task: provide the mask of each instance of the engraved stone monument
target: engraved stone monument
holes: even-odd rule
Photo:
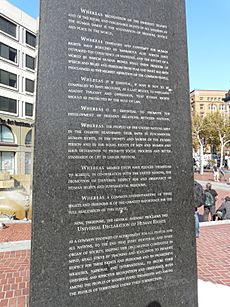
[[[98,1],[80,0],[41,0],[38,79],[35,143],[31,283],[30,307],[91,307],[197,307],[197,283],[194,221],[191,129],[188,83],[185,11],[184,0],[102,0]]]

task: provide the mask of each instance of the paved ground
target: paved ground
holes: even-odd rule
[[[0,231],[0,242],[8,242],[17,241],[30,240],[31,238],[31,223],[27,223],[17,223],[9,225],[9,227]]]
[[[11,224],[8,228],[0,230],[0,307],[28,307],[29,276],[30,262],[30,256],[29,243],[31,232],[31,223],[23,223]],[[226,223],[220,222],[213,222],[201,223],[201,229],[200,236],[197,241],[198,278],[202,280],[224,285],[230,287],[230,221]],[[218,191],[219,199],[217,203],[217,208],[225,196],[230,195],[230,186],[225,183],[213,183],[213,187]],[[205,185],[207,181],[211,182],[212,176],[206,173],[204,176],[196,175],[196,179]],[[202,217],[203,210],[200,207],[199,212]],[[17,241],[18,243],[12,242],[10,241]],[[9,251],[13,249],[13,245],[15,250]]]
[[[0,252],[0,307],[27,307],[28,305],[29,282],[30,254],[30,250],[26,250],[24,251]]]
[[[226,285],[230,287],[230,229],[230,224],[222,224],[219,221],[218,224],[214,226],[207,226],[201,227],[200,237],[197,240],[197,249],[198,271],[198,275],[199,279],[206,281],[212,281],[210,282]]]
[[[230,173],[228,174],[226,174],[226,182],[222,177],[219,182],[215,182],[213,179],[213,173],[210,171],[205,171],[203,175],[198,174],[200,173],[195,173],[194,176],[195,179],[204,183],[206,182],[210,182],[216,189],[222,189],[220,190],[230,191],[230,183],[229,181],[230,177]]]

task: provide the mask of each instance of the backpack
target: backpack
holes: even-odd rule
[[[196,181],[194,181],[194,203],[196,208],[199,207],[201,207],[204,203],[205,197],[203,188],[201,184],[200,184]]]
[[[213,205],[214,205],[214,198],[212,194],[208,191],[204,191],[205,196],[204,205],[205,207],[209,207]]]

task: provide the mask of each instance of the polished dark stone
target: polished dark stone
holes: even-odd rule
[[[192,189],[193,185],[190,108],[189,101],[185,11],[184,0],[141,0],[103,0],[99,1],[75,0],[41,0],[41,11],[39,49],[38,82],[36,112],[33,199],[33,215],[30,307],[90,307],[197,307],[197,281],[193,201]],[[68,41],[80,42],[82,36],[93,39],[110,41],[126,44],[144,46],[159,49],[167,49],[169,53],[169,77],[168,88],[170,100],[142,100],[140,106],[129,103],[119,103],[112,106],[117,109],[140,109],[171,113],[170,123],[161,123],[162,127],[167,125],[171,128],[172,154],[138,154],[136,159],[128,161],[120,159],[114,160],[103,160],[85,159],[84,164],[92,167],[132,165],[172,165],[172,180],[151,182],[142,188],[118,189],[105,189],[94,191],[68,191],[69,174],[81,171],[82,160],[71,161],[67,159],[68,130],[80,129],[80,120],[90,124],[113,125],[117,124],[151,126],[157,125],[147,120],[143,122],[129,118],[125,121],[110,119],[84,118],[67,116],[68,112],[80,111],[80,100],[67,100],[69,82],[80,82],[82,77],[112,80],[118,80],[124,82],[162,85],[165,81],[146,77],[125,76],[67,69],[68,63],[67,51]],[[103,236],[146,231],[150,232],[160,228],[154,224],[141,227],[103,230],[84,232],[77,231],[73,221],[85,222],[85,216],[68,216],[68,204],[76,204],[82,202],[82,196],[102,195],[106,199],[112,195],[159,192],[169,190],[174,194],[172,202],[159,205],[134,205],[126,212],[119,212],[125,217],[155,215],[164,213],[168,214],[167,229],[172,228],[174,232],[174,246],[173,255],[174,271],[169,274],[162,274],[162,280],[143,283],[120,288],[73,296],[69,296],[69,240]],[[81,8],[114,16],[124,16],[128,19],[135,19],[149,23],[168,24],[168,40],[144,35],[127,33],[126,31],[113,31],[112,35],[93,33],[68,29],[68,13],[79,15]],[[117,217],[115,213],[93,214],[89,217],[93,219]],[[112,271],[111,265],[106,265],[107,272]],[[98,18],[97,14],[92,13],[91,17]],[[107,103],[101,103],[105,109]],[[155,70],[162,69],[156,66]]]

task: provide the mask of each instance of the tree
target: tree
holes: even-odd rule
[[[192,125],[193,141],[193,145],[198,144],[200,151],[200,173],[203,174],[204,165],[204,161],[203,157],[204,153],[204,139],[206,132],[207,127],[206,126],[206,121],[200,115],[196,114],[192,116]]]
[[[207,132],[210,138],[214,139],[218,138],[219,141],[221,154],[220,167],[224,166],[223,163],[224,149],[227,144],[230,143],[230,120],[229,116],[224,116],[217,111],[218,112],[210,113],[208,114],[205,119],[206,123],[205,124],[207,128]]]

